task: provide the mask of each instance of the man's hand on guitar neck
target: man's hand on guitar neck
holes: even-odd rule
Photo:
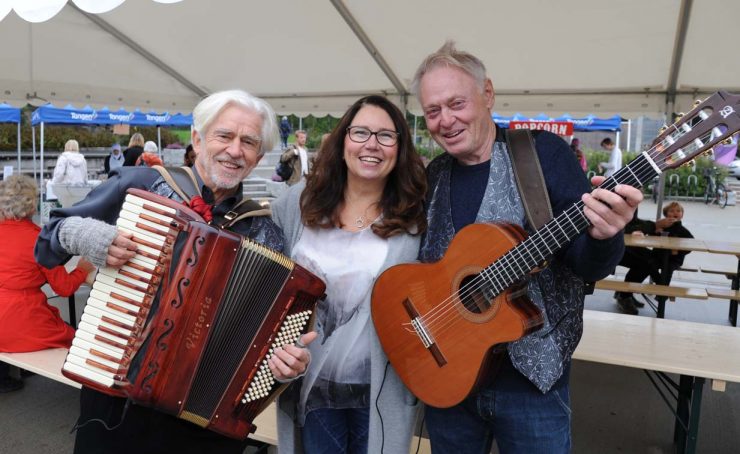
[[[621,231],[632,218],[637,207],[643,199],[642,190],[626,185],[621,184],[616,186],[614,192],[601,188],[596,188],[592,192],[583,195],[582,200],[584,204],[584,213],[591,224],[588,230],[589,235],[596,239],[606,239],[614,236]],[[602,176],[596,176],[592,178],[591,183],[596,186],[600,185],[606,178]]]

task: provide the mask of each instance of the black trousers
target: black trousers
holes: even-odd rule
[[[132,404],[123,415],[126,399],[108,396],[83,386],[81,393],[81,409],[78,425],[82,426],[77,431],[74,450],[74,454],[103,454],[118,453],[155,454],[209,453],[242,454],[250,441],[234,440],[197,426],[191,423],[151,409]],[[123,422],[113,430],[106,429],[100,421],[104,421],[110,427],[116,426],[123,418]]]

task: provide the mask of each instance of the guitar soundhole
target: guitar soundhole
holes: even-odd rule
[[[463,278],[459,287],[459,294],[460,300],[465,308],[469,311],[476,314],[482,314],[492,307],[495,295],[490,285],[482,280],[479,276],[474,274]]]

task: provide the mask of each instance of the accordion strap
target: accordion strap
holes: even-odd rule
[[[183,200],[189,204],[193,196],[201,196],[201,192],[194,174],[189,167],[173,167],[153,166],[153,168],[158,171],[162,177],[167,183]]]
[[[171,167],[153,166],[172,189],[185,201],[189,204],[192,197],[202,195],[195,175],[190,167]],[[271,210],[263,207],[252,199],[244,198],[227,213],[224,216],[224,222],[217,225],[221,228],[229,228],[239,221],[246,218],[264,216],[271,216]]]

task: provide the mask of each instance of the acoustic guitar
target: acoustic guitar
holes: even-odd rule
[[[542,314],[527,296],[525,278],[591,225],[583,212],[583,203],[579,201],[554,218],[528,238],[520,227],[510,225],[472,224],[460,230],[452,240],[444,257],[436,263],[397,265],[386,270],[375,282],[371,304],[373,321],[382,346],[395,370],[409,390],[428,405],[443,408],[458,404],[474,391],[488,375],[487,370],[497,345],[513,341],[538,330],[543,324]],[[667,169],[679,167],[722,141],[727,142],[732,134],[740,129],[740,95],[718,92],[703,101],[697,101],[690,112],[682,116],[672,125],[662,130],[651,147],[599,186],[611,190],[621,183],[639,188]]]

